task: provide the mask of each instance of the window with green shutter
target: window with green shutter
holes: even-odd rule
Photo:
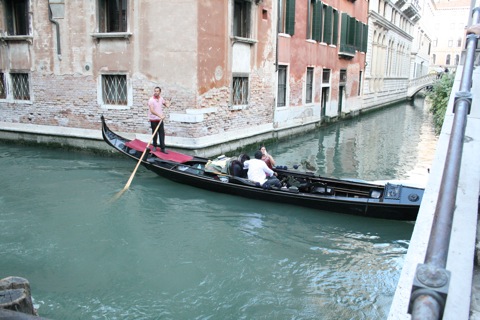
[[[362,38],[362,42],[361,51],[366,53],[367,52],[368,42],[368,25],[365,24],[364,23],[362,32],[363,32]]]
[[[339,55],[348,58],[353,58],[355,54],[354,40],[355,38],[355,24],[353,23],[356,19],[352,19],[347,13],[342,13],[341,20],[341,31],[340,42]]]
[[[362,38],[363,30],[363,25],[360,21],[356,20],[355,21],[355,32],[356,30],[355,39],[355,47],[357,51],[361,51]]]
[[[338,20],[339,22],[338,12],[337,10],[333,10],[333,26],[332,43],[333,45],[337,45],[338,43]]]
[[[286,33],[291,34],[289,35],[294,35],[295,23],[295,0],[286,0],[287,7],[286,18]]]
[[[313,25],[313,36],[312,38],[317,41],[320,42],[322,41],[322,35],[323,19],[322,14],[323,4],[319,1],[314,4]]]
[[[316,1],[317,0],[309,0],[308,6],[307,17],[307,26],[306,39],[313,39],[313,26],[314,18],[313,20],[314,14],[314,8]]]
[[[333,8],[329,6],[327,6],[325,12],[324,21],[325,19],[324,28],[324,32],[323,41],[328,44],[332,44],[333,27],[332,23],[333,17]]]
[[[295,0],[279,0],[279,19],[278,32],[282,33],[286,33],[294,36],[295,20]]]

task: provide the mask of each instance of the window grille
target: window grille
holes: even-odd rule
[[[11,76],[12,85],[13,97],[16,100],[30,100],[29,78],[28,74],[26,73],[12,73]]]
[[[126,75],[102,75],[102,86],[103,100],[104,104],[113,105],[127,105],[128,100],[127,95],[127,82]]]
[[[313,78],[314,68],[310,67],[307,68],[306,81],[306,103],[312,103],[313,93]]]
[[[233,105],[247,105],[248,103],[248,92],[249,94],[248,87],[249,84],[248,77],[233,77],[233,89],[232,93],[233,97],[232,101]]]
[[[287,67],[285,66],[278,66],[278,82],[277,103],[277,107],[281,107],[286,106],[286,99],[287,79]]]
[[[6,93],[5,78],[4,73],[0,73],[0,99],[6,99]]]

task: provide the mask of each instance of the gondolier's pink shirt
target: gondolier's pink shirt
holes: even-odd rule
[[[149,108],[148,109],[148,116],[150,121],[154,121],[155,122],[160,121],[160,118],[150,112],[150,106],[154,105],[153,106],[153,109],[159,114],[163,115],[163,107],[164,101],[163,97],[160,97],[158,100],[153,97],[153,96],[149,99],[148,104]]]

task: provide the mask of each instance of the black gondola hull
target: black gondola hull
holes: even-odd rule
[[[206,174],[202,167],[209,161],[205,158],[194,157],[182,163],[161,159],[148,153],[141,162],[144,167],[160,176],[179,183],[215,192],[282,204],[287,204],[325,211],[336,212],[361,216],[385,219],[413,221],[417,216],[424,190],[419,188],[404,186],[396,186],[393,196],[387,197],[387,191],[385,186],[360,182],[319,177],[309,173],[293,172],[281,169],[275,170],[281,175],[293,176],[299,179],[306,179],[313,183],[327,184],[337,190],[341,190],[341,195],[325,195],[309,192],[301,192],[287,188],[277,189],[266,189],[257,186],[245,184],[243,179],[223,174]],[[138,150],[134,150],[126,146],[130,140],[124,138],[112,132],[108,127],[102,117],[103,128],[102,133],[105,141],[118,151],[138,162],[143,154]],[[372,189],[382,193],[383,197],[374,197],[370,196]],[[359,195],[352,196],[356,191]]]

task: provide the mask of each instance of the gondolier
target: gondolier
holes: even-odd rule
[[[154,95],[149,99],[148,104],[148,115],[151,126],[152,134],[154,133],[153,141],[152,143],[153,147],[153,151],[157,150],[159,144],[161,152],[168,154],[165,148],[165,139],[164,122],[165,116],[163,112],[163,106],[167,107],[170,105],[170,101],[167,101],[161,97],[161,88],[157,86],[154,90]],[[156,126],[160,126],[157,131],[155,134]]]

